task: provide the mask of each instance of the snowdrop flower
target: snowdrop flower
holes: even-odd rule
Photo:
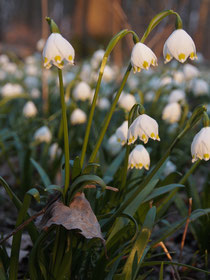
[[[41,94],[42,93],[38,90],[40,89],[34,88],[31,89],[31,93],[30,93],[32,98],[36,99],[39,98],[40,98]]]
[[[160,82],[160,86],[163,86],[161,87],[166,86],[172,83],[172,78],[169,76],[165,76],[167,77],[163,77]]]
[[[28,118],[33,117],[37,115],[37,111],[38,112],[36,107],[32,101],[29,101],[24,105],[23,110],[23,115]]]
[[[179,121],[181,116],[181,107],[179,103],[175,102],[171,103],[170,103],[163,109],[162,118],[164,120],[171,124]]]
[[[74,110],[71,115],[70,120],[72,125],[81,124],[85,123],[87,119],[86,113],[80,109],[78,108]]]
[[[75,52],[72,46],[61,34],[57,33],[51,33],[47,40],[44,48],[43,51],[44,66],[47,70],[51,68],[53,64],[59,68],[62,69],[64,65],[64,61],[72,65],[74,64],[74,60]]]
[[[163,48],[163,54],[165,59],[165,63],[167,63],[172,60],[173,57],[180,62],[183,63],[187,60],[188,56],[193,61],[196,57],[197,58],[195,45],[192,39],[187,33],[187,32],[182,29],[177,29],[172,33],[166,41]]]
[[[173,74],[173,78],[176,83],[179,84],[183,83],[185,79],[184,73],[181,71],[175,71]]]
[[[122,146],[120,146],[122,145],[118,142],[116,134],[114,134],[108,139],[107,148],[108,152],[112,153],[110,154],[114,156],[117,154],[118,154],[121,149]]]
[[[25,70],[27,75],[32,76],[37,76],[39,74],[39,70],[36,65],[31,64],[33,65],[26,65],[26,69]]]
[[[196,134],[191,145],[192,162],[194,162],[198,160],[199,159],[203,159],[206,161],[210,159],[210,127],[204,127]]]
[[[155,97],[155,92],[153,91],[150,91],[146,92],[146,93],[144,98],[146,102],[151,102]]]
[[[190,64],[187,64],[183,66],[183,71],[186,79],[189,80],[193,79],[194,78],[198,77],[199,73],[199,72],[198,68]]]
[[[150,66],[150,65],[157,66],[157,58],[151,49],[144,44],[139,42],[140,43],[136,43],[132,50],[131,57],[131,62],[134,72],[134,73],[139,72],[142,70],[140,69],[144,69],[148,70]]]
[[[45,44],[46,43],[45,39],[41,38],[41,39],[37,41],[36,47],[39,52],[42,52]]]
[[[7,73],[11,74],[15,74],[15,73],[18,69],[17,65],[14,63],[10,62],[4,65],[4,69]]]
[[[149,138],[160,141],[160,139],[158,133],[158,125],[156,121],[152,118],[145,114],[142,114],[135,119],[129,128],[128,133],[128,144],[131,144],[135,142],[138,137],[146,144],[147,143]]]
[[[106,98],[104,96],[102,99],[101,97],[98,101],[97,106],[102,110],[108,110],[109,109],[111,104],[110,105],[110,101]]]
[[[1,65],[5,65],[9,63],[9,59],[7,55],[5,54],[1,54],[0,57],[0,63]]]
[[[176,166],[173,162],[172,163],[169,159],[166,164],[163,172],[164,176],[167,176],[172,173],[176,171]]]
[[[182,100],[185,100],[185,92],[183,90],[179,89],[176,89],[172,91],[171,92],[169,96],[168,101],[170,103],[178,102]]]
[[[14,84],[8,83],[2,87],[1,92],[2,96],[5,97],[13,97],[19,95],[23,93],[23,88],[18,84]]]
[[[122,143],[121,144],[121,145],[125,145],[127,141],[128,131],[128,121],[124,121],[122,125],[118,128],[117,127],[116,134],[118,142]]]
[[[134,169],[132,168],[141,169],[144,167],[147,171],[149,169],[150,163],[150,158],[149,154],[143,145],[137,145],[132,151],[129,156],[128,164],[128,168]]]
[[[51,160],[53,160],[57,157],[55,156],[60,156],[62,152],[61,149],[60,147],[59,149],[58,143],[54,143],[50,146],[49,151],[49,155]]]
[[[73,96],[75,100],[80,100],[84,101],[91,98],[92,96],[91,88],[90,87],[87,83],[82,81],[83,82],[78,83],[75,88],[73,92]]]
[[[199,96],[208,94],[209,90],[209,87],[207,82],[201,79],[197,79],[194,81],[194,85],[193,89],[195,96]]]
[[[49,142],[51,141],[52,137],[52,135],[48,127],[46,126],[42,126],[42,127],[38,129],[35,133],[34,137],[35,141],[42,142],[50,143]]]
[[[107,83],[111,82],[115,77],[115,73],[114,71],[110,66],[106,65],[104,69],[103,78],[103,80]]]
[[[99,65],[101,62],[105,53],[105,51],[101,49],[100,49],[95,52],[94,53],[92,57],[90,62],[92,67],[93,68],[95,69],[99,67]]]
[[[120,107],[126,110],[126,111],[130,111],[132,107],[136,104],[136,100],[134,96],[133,95],[128,93],[128,94],[122,92],[118,102]]]

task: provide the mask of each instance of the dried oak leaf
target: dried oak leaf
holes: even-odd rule
[[[90,204],[85,197],[84,193],[77,193],[70,204],[69,207],[65,205],[59,201],[54,202],[49,208],[44,215],[41,222],[42,228],[46,229],[50,227],[52,224],[61,225],[68,230],[79,230],[83,236],[88,239],[96,238],[100,238],[104,244],[105,240],[103,238],[101,231],[100,226],[94,213],[91,208]]]

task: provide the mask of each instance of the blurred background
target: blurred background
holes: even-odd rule
[[[159,12],[166,9],[172,9],[179,13],[183,21],[184,29],[194,38],[198,53],[201,52],[206,59],[210,61],[210,33],[208,28],[210,25],[210,0],[103,0],[0,0],[0,52],[14,52],[20,57],[24,57],[33,53],[36,49],[36,43],[41,38],[47,38],[49,30],[44,18],[48,16],[52,17],[59,26],[64,37],[70,41],[76,50],[76,61],[92,54],[98,47],[105,48],[111,37],[122,29],[126,28],[133,29],[141,38],[150,20]],[[153,50],[157,56],[161,56],[163,45],[166,39],[174,29],[175,18],[171,15],[159,25],[148,38],[146,42]],[[114,63],[122,64],[123,59],[133,46],[132,38],[126,37],[118,46],[113,55]]]

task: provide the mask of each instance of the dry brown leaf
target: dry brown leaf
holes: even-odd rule
[[[41,222],[42,228],[47,229],[53,224],[57,225],[61,225],[68,230],[79,230],[83,236],[88,239],[96,238],[100,238],[104,243],[105,241],[102,235],[101,231],[100,226],[94,213],[91,208],[90,204],[85,197],[84,193],[77,193],[70,204],[69,207],[65,205],[59,201],[54,202],[48,211],[44,215]]]

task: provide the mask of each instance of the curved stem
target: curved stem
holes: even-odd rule
[[[89,159],[89,162],[93,162],[104,137],[106,131],[110,122],[111,118],[113,114],[118,101],[121,93],[124,87],[128,77],[132,68],[131,62],[127,69],[123,78],[122,83],[119,89],[111,106],[110,110],[107,114],[103,125],[99,135],[99,137],[96,144],[94,149]]]
[[[63,79],[62,74],[62,70],[60,69],[58,69],[59,80],[60,86],[60,93],[62,112],[62,118],[64,137],[64,144],[65,162],[65,181],[63,193],[63,198],[65,202],[65,196],[67,191],[69,187],[70,175],[70,167],[69,162],[70,158],[69,153],[69,145],[68,130],[68,126],[66,112],[66,107],[64,94]]]
[[[98,79],[94,96],[91,107],[87,125],[81,154],[81,157],[80,164],[82,168],[84,162],[87,146],[90,133],[91,125],[92,125],[92,121],[96,105],[98,95],[105,66],[107,62],[108,57],[115,46],[119,40],[123,38],[124,36],[128,34],[132,34],[133,36],[133,40],[135,43],[139,41],[139,39],[135,32],[131,30],[123,30],[120,32],[115,36],[112,39],[108,45],[108,46],[104,55],[101,65]]]

